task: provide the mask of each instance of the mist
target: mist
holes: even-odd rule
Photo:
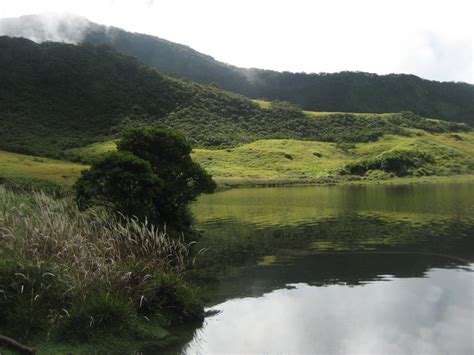
[[[22,16],[18,18],[10,18],[0,19],[0,35],[15,37],[23,37],[38,43],[47,41],[60,42],[75,44],[80,43],[85,37],[87,33],[97,26],[84,17],[66,13],[49,13],[47,14]]]

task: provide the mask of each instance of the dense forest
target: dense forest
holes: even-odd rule
[[[136,57],[144,63],[165,73],[206,84],[214,83],[226,90],[238,93],[253,98],[265,98],[271,100],[289,101],[299,105],[308,110],[320,111],[369,112],[379,113],[388,112],[411,111],[422,116],[474,124],[474,86],[466,83],[440,82],[425,80],[413,75],[397,74],[381,75],[359,72],[343,72],[331,74],[324,73],[316,74],[281,72],[266,70],[240,68],[220,62],[209,56],[198,52],[189,47],[171,42],[149,35],[128,32],[118,28],[101,26],[82,18],[68,18],[56,23],[54,31],[48,28],[41,16],[27,16],[17,19],[5,19],[0,21],[0,33],[16,36],[22,36],[39,41],[49,40],[98,44],[105,44],[122,53]]]
[[[0,37],[0,129],[2,136],[0,149],[47,156],[60,156],[63,149],[82,146],[93,142],[116,137],[124,128],[144,126],[163,126],[181,131],[194,146],[219,147],[228,147],[264,138],[290,138],[339,142],[370,142],[387,133],[406,134],[406,128],[420,128],[432,132],[462,131],[470,129],[466,125],[425,119],[409,112],[381,116],[345,114],[330,114],[316,118],[306,115],[299,107],[283,102],[275,102],[267,109],[240,95],[225,92],[212,85],[202,85],[170,77],[145,66],[133,57],[125,56],[105,46],[77,45],[48,42],[40,44],[21,38]]]

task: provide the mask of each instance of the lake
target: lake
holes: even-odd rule
[[[194,207],[193,211],[203,235],[200,246],[206,250],[197,260],[198,265],[209,270],[212,291],[205,322],[181,331],[182,338],[177,347],[170,348],[167,352],[202,353],[299,353],[343,354],[348,353],[381,354],[392,353],[415,354],[474,354],[474,184],[428,184],[396,186],[341,186],[239,189],[203,196]]]

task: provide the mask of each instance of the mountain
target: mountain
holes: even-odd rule
[[[105,46],[79,45],[51,42],[39,44],[23,38],[4,37],[0,38],[0,149],[25,153],[58,157],[63,150],[117,137],[124,128],[131,127],[157,125],[180,130],[195,146],[210,147],[229,147],[259,139],[276,138],[288,138],[337,142],[363,142],[372,141],[387,133],[406,135],[411,134],[406,128],[418,128],[433,132],[468,130],[466,125],[426,119],[409,113],[378,115],[334,114],[310,116],[297,107],[287,103],[275,102],[266,109],[245,97],[224,91],[212,85],[203,85],[167,76],[142,64],[135,58],[123,55]]]
[[[0,20],[0,34],[12,36],[22,36],[40,42],[48,40],[75,43],[105,44],[122,53],[133,56],[164,73],[206,84],[214,83],[226,90],[254,98],[289,101],[299,105],[308,110],[320,111],[369,112],[379,113],[387,112],[412,111],[419,115],[454,121],[461,121],[474,125],[474,86],[466,83],[440,82],[421,79],[413,75],[397,74],[381,75],[359,72],[348,72],[315,74],[280,72],[266,70],[240,68],[217,61],[212,57],[198,52],[187,46],[178,44],[153,36],[130,32],[114,27],[102,26],[72,15],[32,15],[18,18]]]

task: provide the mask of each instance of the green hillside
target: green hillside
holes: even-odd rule
[[[413,129],[408,136],[387,135],[375,142],[360,143],[352,145],[313,141],[306,141],[287,139],[260,140],[231,149],[212,150],[208,149],[194,149],[192,157],[209,172],[221,186],[285,184],[328,183],[352,181],[375,181],[388,180],[399,177],[448,176],[474,174],[474,133],[444,134],[433,134]],[[421,166],[413,166],[405,173],[400,174],[389,169],[371,169],[361,174],[354,174],[347,170],[352,165],[368,161],[376,161],[382,157],[400,153],[405,156],[410,156],[414,152],[430,157],[428,162],[421,162]],[[102,153],[115,149],[115,142],[108,141],[69,151],[75,156],[85,161],[90,161]]]
[[[370,112],[388,112],[411,111],[423,116],[455,121],[462,121],[474,125],[474,85],[464,83],[444,82],[425,80],[413,75],[398,74],[382,75],[360,72],[348,72],[315,74],[279,72],[269,70],[240,68],[217,61],[212,57],[196,51],[188,47],[152,36],[136,33],[131,33],[118,28],[107,28],[91,23],[82,40],[84,43],[105,44],[125,54],[131,55],[163,72],[202,83],[216,83],[224,89],[250,97],[289,101],[302,106],[308,110],[321,111]]]
[[[314,117],[305,113],[299,107],[283,102],[274,102],[266,109],[242,96],[225,92],[214,86],[205,86],[165,76],[139,63],[136,59],[122,55],[108,48],[85,45],[78,46],[51,42],[40,44],[24,39],[0,37],[0,115],[1,149],[23,153],[53,157],[63,157],[63,150],[87,145],[92,143],[116,138],[124,128],[144,126],[165,126],[182,132],[195,147],[227,148],[261,139],[292,139],[334,142],[364,142],[373,141],[385,134],[408,135],[408,128],[417,128],[432,132],[469,131],[468,125],[426,119],[408,112],[386,115],[337,113]]]
[[[155,68],[164,73],[206,84],[216,83],[224,89],[254,98],[289,101],[297,104],[308,110],[319,111],[372,112],[388,112],[411,111],[421,116],[467,122],[474,126],[474,85],[463,83],[430,81],[411,75],[399,74],[379,75],[361,72],[350,72],[310,74],[302,73],[278,72],[269,70],[240,68],[220,62],[208,55],[198,52],[192,48],[149,35],[128,32],[119,28],[102,26],[91,22],[84,18],[69,15],[61,19],[48,20],[48,15],[34,15],[0,20],[0,34],[30,38],[40,41],[53,41],[80,42],[98,45],[106,45],[122,53],[136,57],[143,63]]]
[[[474,133],[454,133],[432,134],[417,130],[412,130],[409,136],[387,135],[375,142],[360,143],[353,145],[343,145],[335,143],[281,139],[260,140],[231,149],[194,149],[191,157],[209,171],[221,187],[228,186],[249,186],[275,184],[333,183],[353,181],[390,181],[396,178],[418,178],[439,176],[444,177],[474,174]],[[71,185],[86,166],[69,162],[0,151],[0,176],[19,177],[28,177],[45,180],[65,185]],[[412,169],[402,177],[390,171],[373,169],[361,174],[351,174],[346,170],[350,166],[361,162],[373,160],[394,152],[403,152],[408,155],[414,152],[425,154],[431,157],[430,161]],[[79,160],[90,161],[102,154],[115,149],[114,140],[69,150],[68,155]]]
[[[293,140],[261,140],[230,150],[208,150],[196,149],[193,154],[193,158],[209,171],[219,183],[229,185],[283,183],[333,183],[351,180],[383,180],[397,177],[397,173],[376,169],[369,170],[363,174],[351,174],[346,172],[347,166],[396,152],[408,153],[421,152],[432,157],[432,161],[415,168],[401,177],[440,176],[474,174],[474,134],[448,135],[450,134],[436,135],[417,132],[411,136],[405,137],[387,135],[376,142],[360,143],[349,149],[340,148],[337,144],[321,142],[308,142]]]

